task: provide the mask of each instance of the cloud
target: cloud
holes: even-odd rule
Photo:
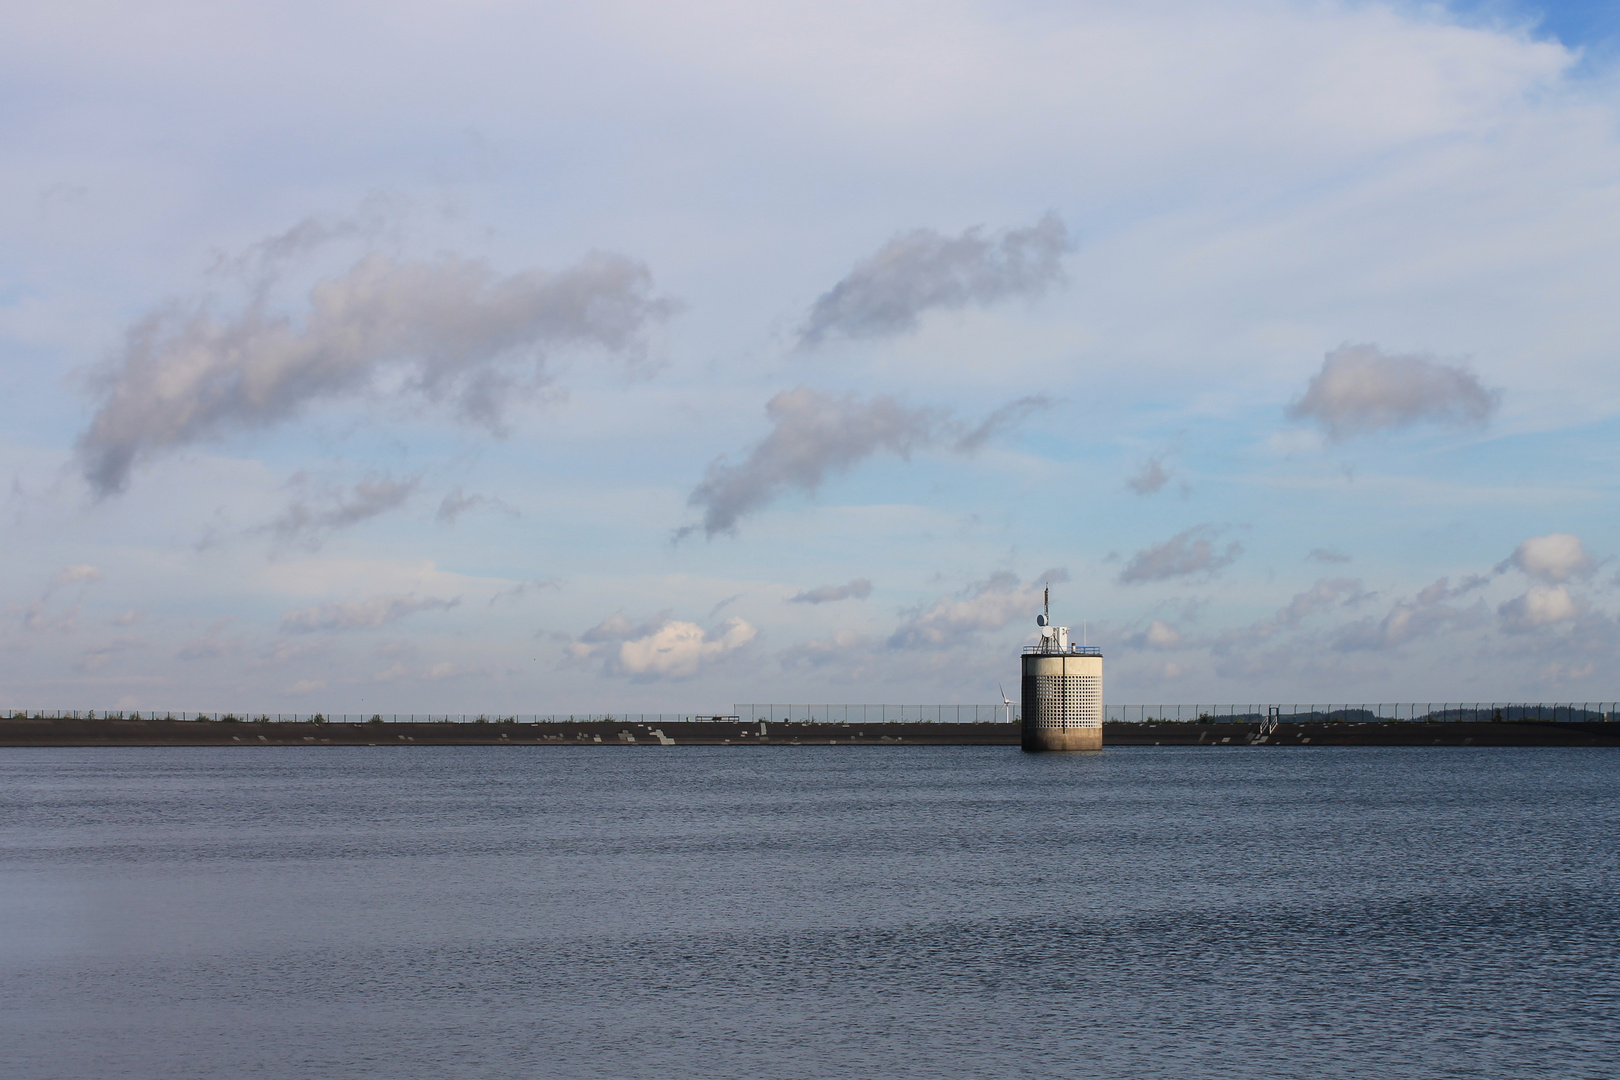
[[[345,491],[341,488],[313,498],[298,494],[284,512],[265,527],[284,543],[300,542],[317,547],[321,534],[354,525],[399,507],[417,490],[421,481],[420,474],[398,481],[389,476],[373,474],[364,478]],[[297,473],[289,483],[296,488],[304,487],[308,479],[305,473]]]
[[[982,631],[999,629],[1018,618],[1028,616],[1033,626],[1033,617],[1041,610],[1043,589],[1048,582],[1061,583],[1070,580],[1067,570],[1054,568],[1022,585],[1014,574],[1004,571],[994,573],[984,581],[972,585],[956,597],[943,597],[927,608],[914,611],[891,635],[886,643],[890,649],[940,649],[960,644]]]
[[[1212,644],[1212,651],[1217,655],[1223,656],[1264,643],[1285,632],[1297,629],[1305,620],[1334,606],[1349,607],[1370,599],[1372,594],[1365,592],[1359,579],[1343,578],[1322,578],[1313,583],[1311,587],[1298,593],[1270,619],[1262,619],[1242,629],[1223,631]]]
[[[500,499],[480,493],[465,493],[462,487],[458,485],[444,496],[435,514],[435,520],[443,524],[452,524],[464,513],[484,507],[495,509],[512,517],[521,517],[518,511]]]
[[[1572,535],[1556,533],[1524,540],[1509,558],[1495,567],[1495,573],[1501,573],[1514,566],[1530,577],[1555,585],[1571,578],[1587,578],[1596,568],[1596,563],[1588,556],[1580,539]]]
[[[907,408],[891,397],[881,395],[863,402],[853,394],[836,396],[801,387],[775,395],[765,407],[774,429],[735,466],[720,459],[710,465],[703,481],[691,494],[687,503],[704,509],[703,530],[707,536],[734,530],[739,516],[764,506],[788,487],[815,492],[830,473],[842,472],[884,449],[908,460],[911,452],[931,444],[941,416],[932,410]]]
[[[1369,594],[1364,593],[1360,579],[1342,578],[1324,579],[1316,581],[1310,588],[1295,595],[1288,605],[1278,611],[1276,621],[1279,626],[1293,627],[1298,625],[1307,618],[1326,610],[1335,605],[1351,606],[1369,598]]]
[[[176,658],[188,661],[210,659],[216,659],[230,655],[236,651],[235,643],[222,641],[215,638],[201,638],[185,644],[176,653]]]
[[[1504,630],[1510,633],[1526,633],[1554,623],[1575,620],[1586,612],[1586,604],[1580,598],[1572,596],[1564,585],[1536,585],[1525,593],[1502,604],[1497,608]]]
[[[1445,603],[1486,585],[1489,579],[1472,574],[1453,588],[1446,577],[1442,577],[1418,593],[1414,598],[1397,601],[1383,620],[1363,619],[1342,627],[1334,637],[1333,648],[1342,652],[1382,650],[1398,646],[1417,638],[1430,635],[1450,626],[1476,624],[1485,610],[1482,602],[1469,609],[1460,609]]]
[[[489,669],[475,665],[460,665],[446,661],[434,664],[425,669],[420,676],[423,680],[436,681],[479,675],[489,675]]]
[[[1018,399],[991,412],[983,421],[964,432],[951,443],[951,448],[958,453],[972,453],[984,445],[991,437],[1015,428],[1030,416],[1051,406],[1051,400],[1043,395],[1030,395]]]
[[[1183,643],[1183,637],[1175,627],[1161,620],[1153,620],[1146,630],[1129,636],[1124,641],[1130,647],[1140,649],[1169,650],[1180,648]]]
[[[137,639],[126,637],[119,637],[103,644],[84,650],[73,664],[74,670],[83,673],[93,672],[102,669],[120,654],[145,647],[145,643]]]
[[[1166,580],[1200,574],[1212,576],[1236,560],[1244,550],[1239,542],[1231,542],[1221,551],[1216,550],[1213,541],[1223,530],[1217,526],[1206,524],[1190,528],[1160,544],[1138,551],[1122,570],[1118,578],[1121,583],[1137,583]]]
[[[1500,391],[1486,389],[1474,374],[1462,366],[1444,364],[1426,354],[1386,354],[1373,344],[1345,345],[1327,354],[1321,370],[1313,376],[1303,396],[1288,408],[1290,419],[1314,421],[1326,429],[1329,438],[1336,441],[1375,431],[1405,427],[1424,421],[1453,425],[1484,424],[1499,405]]]
[[[460,604],[460,599],[418,598],[413,594],[399,596],[379,595],[355,602],[332,602],[306,609],[285,612],[281,620],[281,631],[295,633],[375,629],[400,620],[419,611],[452,609]]]
[[[907,407],[891,396],[879,395],[864,400],[852,393],[830,395],[803,386],[776,394],[765,406],[774,428],[737,464],[720,458],[710,464],[703,480],[690,494],[687,505],[703,509],[703,522],[677,530],[677,539],[701,528],[708,538],[722,532],[734,532],[740,516],[763,507],[790,488],[815,493],[828,476],[841,473],[885,450],[907,461],[913,452],[940,445],[961,453],[972,453],[991,435],[1006,428],[1047,403],[1044,398],[1022,398],[991,413],[984,421],[970,428],[941,410]]]
[[[831,664],[850,665],[858,672],[863,661],[871,657],[878,646],[866,636],[850,629],[837,630],[830,639],[806,641],[780,653],[777,658],[784,667],[791,668],[803,665],[815,668],[824,667]]]
[[[1165,469],[1163,455],[1155,455],[1142,462],[1133,476],[1127,479],[1127,485],[1135,494],[1144,496],[1155,493],[1162,489],[1171,478],[1171,474]]]
[[[865,599],[870,595],[872,586],[870,580],[859,578],[842,585],[834,586],[828,585],[802,591],[790,598],[785,602],[816,604],[841,601],[850,598]]]
[[[1334,549],[1314,548],[1305,556],[1309,560],[1329,564],[1340,564],[1352,561],[1352,557]]]
[[[460,514],[483,505],[486,499],[483,495],[475,493],[471,495],[465,494],[462,487],[458,486],[444,496],[435,515],[435,520],[447,524],[453,523]]]
[[[712,606],[708,614],[711,619],[726,607],[744,597],[745,593],[738,593],[722,599]]]
[[[373,242],[391,233],[397,234],[402,208],[397,199],[381,193],[373,193],[361,202],[355,212],[335,218],[316,216],[305,217],[284,231],[251,244],[243,251],[233,255],[219,253],[210,272],[218,275],[231,275],[244,278],[262,293],[275,279],[285,264],[338,240],[357,238]]]
[[[452,256],[413,262],[371,253],[342,275],[315,284],[303,324],[268,309],[262,293],[232,314],[219,319],[201,303],[167,305],[131,327],[121,352],[95,379],[100,404],[76,446],[84,476],[99,497],[125,490],[134,464],[158,453],[243,429],[262,428],[293,417],[315,402],[391,387],[452,404],[462,419],[499,432],[505,403],[514,393],[546,384],[545,350],[569,346],[593,346],[621,354],[634,353],[647,326],[673,312],[672,302],[653,295],[651,275],[643,264],[618,254],[594,253],[556,274],[535,270],[502,276],[480,261]]]
[[[515,586],[498,592],[491,597],[488,603],[492,606],[498,601],[505,599],[518,599],[522,597],[531,589],[560,589],[562,585],[562,579],[554,578],[533,579],[519,583]]]
[[[55,575],[52,580],[52,588],[58,588],[77,583],[89,583],[103,580],[103,573],[96,567],[88,565],[79,564],[66,566]]]
[[[929,310],[957,310],[971,305],[984,306],[1015,296],[1036,297],[1064,279],[1061,257],[1073,248],[1068,231],[1056,213],[1049,212],[1029,228],[1003,230],[987,237],[982,228],[973,228],[954,238],[924,228],[897,235],[816,300],[799,332],[800,347],[814,346],[831,337],[862,339],[890,336],[915,329],[920,316]]]
[[[566,651],[569,660],[586,663],[601,657],[603,674],[625,676],[636,682],[685,679],[749,644],[758,635],[755,627],[739,617],[728,618],[712,633],[691,622],[672,620],[664,613],[638,626],[617,613],[581,635]]]

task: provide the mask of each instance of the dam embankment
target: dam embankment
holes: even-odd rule
[[[610,721],[534,723],[395,722],[347,723],[0,718],[0,747],[125,746],[322,746],[500,745],[517,746],[664,746],[679,745],[782,746],[1019,745],[1019,725],[1003,723],[765,723],[709,720],[653,723]],[[1556,746],[1620,747],[1620,722],[1426,722],[1422,721],[1282,723],[1269,727],[1255,723],[1148,721],[1104,724],[1104,746],[1302,747],[1337,746]]]

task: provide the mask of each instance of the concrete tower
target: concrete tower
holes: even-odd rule
[[[1100,750],[1102,746],[1103,688],[1103,664],[1101,648],[1069,643],[1069,628],[1050,625],[1048,588],[1045,600],[1045,612],[1036,618],[1041,631],[1041,643],[1023,648],[1022,658],[1022,749],[1028,752]]]

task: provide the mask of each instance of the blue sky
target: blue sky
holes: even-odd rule
[[[0,271],[0,461],[7,473],[0,696],[9,707],[400,711],[714,710],[745,701],[992,702],[1051,580],[1056,614],[1108,650],[1108,701],[1608,699],[1620,644],[1615,537],[1620,170],[1614,12],[1606,5],[1209,4],[465,4],[18,6],[5,39]]]

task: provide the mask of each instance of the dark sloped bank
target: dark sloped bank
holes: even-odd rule
[[[206,721],[39,719],[0,719],[0,746],[99,746],[542,745],[546,746],[787,745],[1018,745],[1016,724],[870,723],[839,724],[708,721],[650,724],[609,721],[570,723],[275,723]],[[1260,724],[1147,722],[1106,724],[1104,746],[1364,746],[1413,745],[1476,746],[1620,746],[1620,722],[1427,723],[1423,722],[1282,724],[1263,732]]]
[[[1620,723],[1586,722],[1412,722],[1312,723],[1283,723],[1263,732],[1261,724],[1176,722],[1105,724],[1104,745],[1424,746],[1620,746]]]

